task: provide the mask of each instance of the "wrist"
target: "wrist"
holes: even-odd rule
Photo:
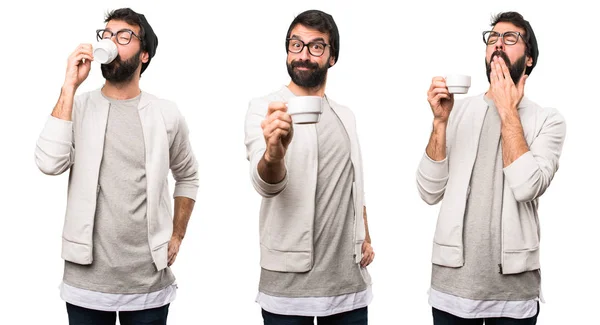
[[[435,130],[440,129],[444,129],[445,131],[447,124],[447,119],[434,118],[433,123],[433,127]]]
[[[498,107],[497,105],[498,112],[502,122],[506,122],[516,119],[514,118],[519,119],[519,116],[517,107],[512,107],[512,106],[508,108]]]
[[[67,96],[74,97],[77,87],[73,85],[69,85],[65,84],[61,87],[61,96]]]
[[[172,238],[175,238],[179,240],[180,241],[182,241],[184,237],[184,235],[183,234],[173,233],[172,236]]]
[[[271,158],[268,153],[268,150],[266,150],[263,156],[263,159],[266,165],[266,166],[270,167],[277,166],[281,165],[283,163],[283,159],[281,159]]]

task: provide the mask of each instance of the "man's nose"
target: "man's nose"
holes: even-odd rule
[[[498,39],[496,43],[495,44],[495,49],[498,50],[502,50],[503,52],[504,48],[505,44],[504,45],[503,37],[498,37]]]

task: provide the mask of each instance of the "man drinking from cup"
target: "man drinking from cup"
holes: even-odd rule
[[[432,307],[434,324],[503,324],[536,324],[539,308],[538,299],[542,299],[540,283],[538,199],[548,187],[557,169],[566,131],[565,121],[556,109],[541,107],[524,96],[525,81],[537,63],[538,47],[535,35],[528,21],[517,12],[505,12],[495,16],[492,21],[492,30],[483,32],[483,40],[486,45],[485,65],[490,86],[486,93],[456,101],[453,94],[448,90],[447,79],[434,77],[428,92],[428,101],[434,116],[432,133],[417,172],[417,187],[423,200],[432,205],[442,201],[433,242],[432,275],[429,303]]]
[[[177,285],[170,267],[175,261],[193,209],[198,185],[197,164],[189,141],[186,123],[175,104],[141,91],[139,85],[140,78],[156,52],[158,40],[145,16],[125,7],[108,13],[105,27],[97,31],[97,39],[105,44],[93,46],[103,62],[101,69],[106,82],[102,88],[75,96],[75,92],[89,74],[94,58],[91,44],[82,44],[69,56],[66,75],[59,99],[37,142],[35,161],[42,172],[55,176],[70,169],[67,206],[63,234],[62,256],[65,261],[63,281],[60,287],[61,296],[67,303],[69,324],[115,324],[118,310],[120,324],[166,324],[169,305],[175,298]],[[167,181],[169,169],[175,180],[174,217]]]
[[[335,65],[339,57],[339,33],[332,16],[316,9],[299,14],[290,25],[286,36],[287,68],[292,82],[275,92],[250,102],[245,124],[245,141],[250,168],[250,178],[257,192],[263,197],[259,215],[260,235],[261,272],[257,302],[261,305],[264,324],[312,324],[316,315],[318,323],[337,324],[367,324],[367,306],[372,299],[371,280],[366,268],[373,260],[374,256],[368,231],[366,210],[364,202],[361,157],[353,113],[347,108],[333,101],[324,94],[328,69]]]

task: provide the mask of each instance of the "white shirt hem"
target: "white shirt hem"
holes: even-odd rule
[[[85,308],[102,311],[130,311],[143,310],[161,307],[170,303],[176,298],[177,283],[174,283],[161,290],[153,292],[141,294],[115,294],[92,291],[74,287],[62,282],[59,286],[61,298],[68,303]]]
[[[434,308],[444,311],[461,318],[491,318],[506,317],[518,319],[522,319],[534,317],[537,313],[538,303],[538,298],[534,299],[521,301],[481,300],[473,300],[444,293],[431,288],[429,292],[429,304]]]
[[[373,298],[372,289],[369,285],[367,289],[359,292],[335,296],[325,297],[281,297],[268,295],[258,291],[256,302],[265,310],[271,313],[282,315],[305,316],[321,317],[328,316],[345,312],[365,307],[369,305]]]

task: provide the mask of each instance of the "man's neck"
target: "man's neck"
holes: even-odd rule
[[[102,89],[102,93],[106,96],[113,99],[120,100],[124,100],[134,98],[139,95],[141,91],[139,87],[139,77],[123,83],[115,83],[106,81]]]
[[[489,95],[491,92],[491,84],[490,86],[486,92],[484,93],[484,97],[490,99],[491,99],[490,95]]]
[[[294,95],[299,96],[316,96],[323,97],[325,93],[325,90],[326,82],[325,82],[321,85],[317,87],[313,88],[300,87],[293,82],[289,83],[288,88]]]

